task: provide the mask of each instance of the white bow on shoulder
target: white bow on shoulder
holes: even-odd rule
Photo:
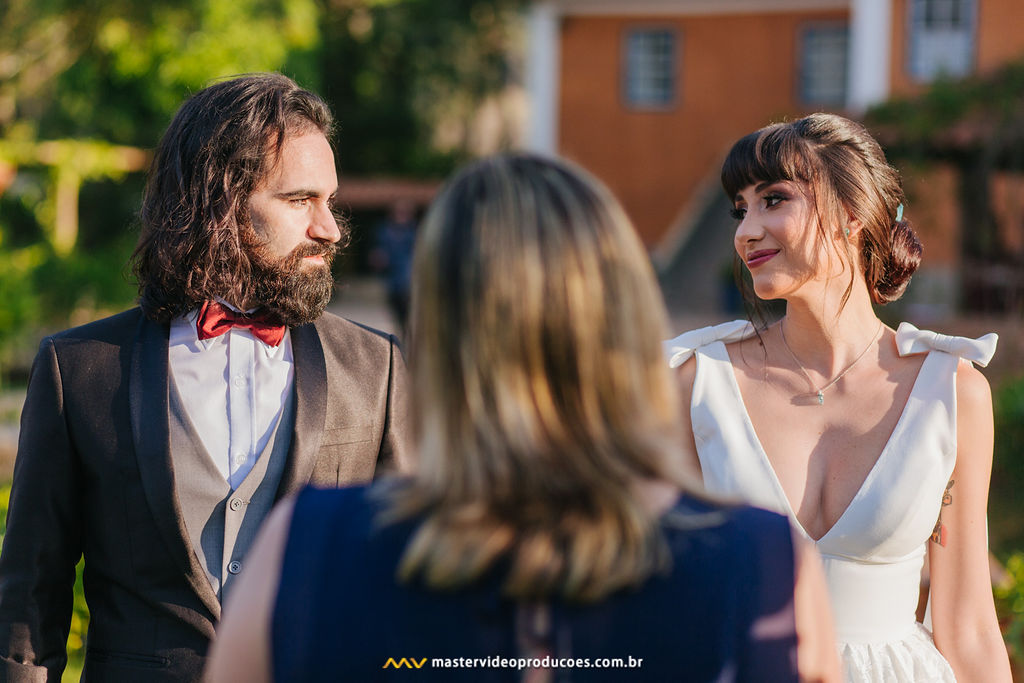
[[[943,335],[930,330],[920,330],[910,323],[902,322],[896,332],[896,345],[901,356],[927,352],[934,349],[952,354],[973,362],[983,367],[987,366],[995,352],[998,340],[997,333],[989,333],[977,339],[958,336]]]
[[[741,340],[751,336],[755,333],[754,326],[747,320],[735,320],[686,332],[671,340],[663,342],[664,350],[668,360],[670,368],[675,368],[681,365],[692,356],[697,349],[717,341],[727,343]]]

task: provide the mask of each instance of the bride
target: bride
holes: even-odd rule
[[[818,545],[824,564],[847,681],[1010,681],[1009,663],[995,616],[987,562],[986,509],[993,444],[992,400],[987,382],[971,361],[985,366],[995,349],[995,334],[974,340],[920,331],[905,322],[895,331],[882,324],[872,307],[899,298],[920,260],[921,247],[903,212],[903,194],[896,171],[888,165],[880,147],[861,125],[835,115],[816,114],[793,122],[768,126],[737,141],[724,164],[722,180],[738,221],[733,246],[748,270],[758,298],[786,300],[786,317],[763,329],[743,320],[689,332],[665,344],[691,408],[681,417],[691,431],[690,454],[700,464],[707,488],[789,514],[798,530]],[[915,619],[920,573],[926,557],[931,570],[931,633]]]

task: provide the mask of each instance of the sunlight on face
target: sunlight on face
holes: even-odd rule
[[[333,153],[325,136],[318,131],[285,136],[279,162],[248,200],[248,211],[252,226],[271,256],[280,258],[288,255],[303,244],[322,242],[336,243],[341,239],[341,234],[331,208],[338,185]],[[324,262],[321,256],[309,256],[310,261]]]
[[[809,187],[805,182],[783,181],[753,183],[740,191],[734,199],[733,216],[739,221],[734,237],[734,248],[750,272],[755,293],[764,300],[786,298],[810,287],[821,287],[845,271],[844,262],[828,249],[818,225],[819,220]]]

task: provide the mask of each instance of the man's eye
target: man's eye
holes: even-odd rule
[[[299,207],[303,207],[309,204],[309,197],[303,197],[301,198],[293,198],[291,201],[292,205]]]
[[[730,215],[734,220],[740,221],[744,219],[746,213],[746,209],[740,208],[734,208],[730,210]]]

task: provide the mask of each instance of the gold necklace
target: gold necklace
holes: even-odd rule
[[[812,390],[811,393],[816,394],[819,406],[824,404],[824,397],[823,392],[835,384],[846,374],[865,356],[867,352],[879,337],[882,331],[882,323],[880,319],[878,323],[878,328],[869,343],[851,363],[836,376],[823,386],[816,389],[813,381],[805,370],[803,365],[789,345],[785,335],[784,326],[784,320],[780,325],[780,331],[784,345],[796,364]]]

